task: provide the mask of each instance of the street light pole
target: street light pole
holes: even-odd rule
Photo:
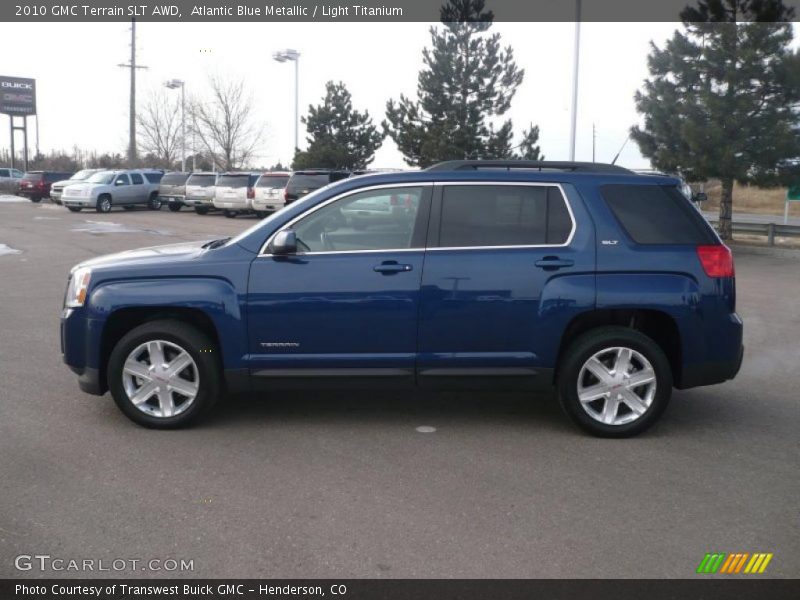
[[[577,118],[578,90],[579,69],[581,10],[581,0],[576,0],[576,5],[574,45],[573,79],[570,135],[569,158],[573,162],[575,159],[576,134]]]
[[[186,146],[185,123],[185,81],[177,79],[173,79],[168,81],[164,84],[167,88],[172,89],[181,88],[181,131],[182,153],[181,171],[186,172]]]
[[[294,142],[295,152],[299,147],[299,62],[300,54],[297,50],[291,49],[287,49],[273,53],[273,59],[279,62],[293,61],[295,64],[295,129]]]

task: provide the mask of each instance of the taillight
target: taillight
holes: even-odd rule
[[[284,200],[287,204],[289,200],[289,194],[287,189],[284,189]]]
[[[729,277],[733,277],[735,273],[734,266],[733,256],[730,248],[723,244],[717,245],[706,245],[698,246],[696,250],[701,264],[707,276],[716,278]]]
[[[255,197],[254,188],[252,187],[248,187],[247,192],[247,197],[248,199],[252,199]]]

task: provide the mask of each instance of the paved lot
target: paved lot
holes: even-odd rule
[[[594,439],[580,434],[565,419],[553,398],[489,394],[403,395],[399,394],[295,393],[280,397],[244,398],[222,405],[197,428],[175,432],[148,431],[132,424],[118,412],[110,398],[83,395],[59,355],[58,320],[68,267],[83,259],[109,251],[234,233],[254,220],[149,211],[73,214],[52,205],[0,204],[0,242],[22,253],[0,255],[0,576],[14,576],[13,557],[23,553],[72,558],[193,558],[196,577],[691,577],[706,551],[775,552],[767,576],[800,576],[800,423],[798,361],[800,354],[800,265],[796,259],[738,255],[739,307],[745,321],[747,354],[740,378],[725,385],[677,393],[659,425],[640,438],[619,441]],[[107,233],[79,231],[104,223]],[[435,433],[417,433],[418,426],[435,426]],[[124,225],[139,232],[112,233],[119,225]]]

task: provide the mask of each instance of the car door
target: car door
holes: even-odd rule
[[[418,381],[428,386],[465,384],[473,388],[485,382],[490,385],[537,386],[549,378],[553,348],[559,345],[558,320],[550,315],[558,311],[558,319],[564,318],[562,308],[576,311],[579,298],[570,287],[561,290],[559,281],[546,295],[544,290],[559,278],[580,273],[591,273],[595,264],[591,234],[581,237],[578,251],[574,243],[575,218],[561,186],[553,183],[458,183],[437,185],[431,216],[431,229],[423,274],[419,334]],[[586,303],[593,303],[594,280],[586,274]]]
[[[427,184],[395,185],[351,191],[324,202],[291,221],[286,227],[294,230],[298,240],[297,254],[277,256],[269,253],[269,248],[252,263],[248,294],[248,321],[251,371],[254,384],[302,379],[304,386],[315,381],[330,383],[332,377],[351,383],[356,381],[396,385],[400,382],[413,383],[417,343],[417,322],[426,230],[430,204],[431,186]],[[347,216],[347,208],[354,203],[378,196],[389,196],[400,191],[417,199],[406,212],[397,212],[395,220],[376,223],[361,222],[357,230]]]
[[[145,180],[142,174],[138,173],[131,173],[130,176],[131,180],[131,184],[129,198],[130,203],[142,204],[147,202],[149,196],[148,192],[148,188],[145,184]]]
[[[114,178],[114,186],[112,194],[112,203],[116,205],[123,205],[131,203],[130,189],[131,189],[129,174],[121,173]]]

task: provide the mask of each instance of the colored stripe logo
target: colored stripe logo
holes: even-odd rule
[[[764,573],[774,553],[707,553],[696,570],[697,574],[713,574],[717,573],[726,574],[759,574]]]

